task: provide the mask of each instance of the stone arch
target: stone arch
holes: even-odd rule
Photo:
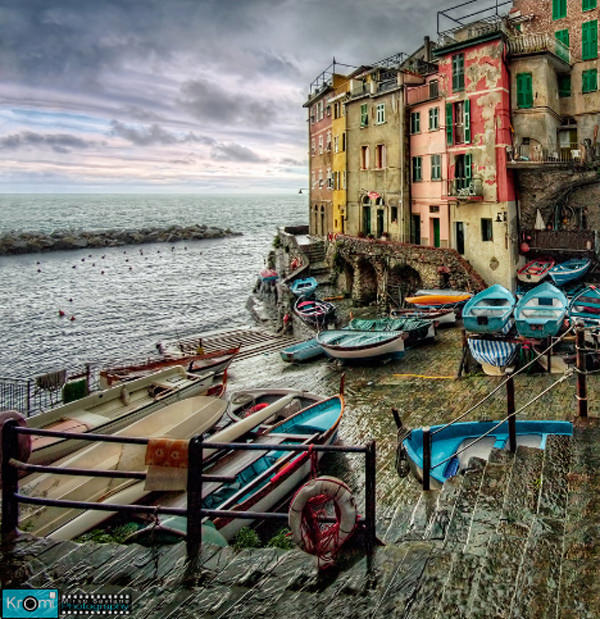
[[[353,299],[362,304],[367,305],[377,300],[378,283],[377,272],[373,265],[366,258],[361,258],[357,261],[354,273],[353,294]]]
[[[389,300],[400,306],[406,296],[411,296],[417,289],[424,287],[420,273],[414,268],[406,264],[398,264],[389,270],[387,280],[387,291]]]
[[[338,279],[338,286],[341,292],[346,295],[352,295],[353,291],[355,275],[355,269],[351,262],[350,262],[341,258],[340,257],[338,267],[340,271]]]

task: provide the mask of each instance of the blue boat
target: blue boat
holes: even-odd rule
[[[389,331],[379,332],[343,330],[328,330],[319,332],[316,339],[328,356],[345,361],[363,361],[388,358],[402,358],[405,353],[404,341],[407,335],[402,332]]]
[[[313,294],[318,286],[317,280],[313,277],[307,277],[309,278],[299,279],[295,280],[291,285],[290,288],[292,292],[295,296],[309,296]]]
[[[444,482],[469,466],[469,460],[473,457],[488,459],[492,449],[509,449],[508,421],[503,423],[489,435],[472,445],[473,442],[499,423],[494,421],[456,423],[445,427],[441,425],[432,426],[431,467],[430,478],[433,486],[441,486]],[[572,436],[572,423],[567,421],[537,420],[516,420],[517,445],[545,449],[548,435]],[[423,469],[423,429],[414,429],[402,442],[400,448],[407,457],[411,469],[416,478],[422,482]],[[456,454],[463,449],[462,453]]]
[[[343,330],[382,332],[391,331],[401,331],[407,334],[405,345],[409,347],[416,345],[425,340],[430,340],[436,337],[436,328],[432,321],[419,318],[409,317],[401,317],[393,318],[383,317],[385,318],[367,319],[353,318]]]
[[[584,276],[591,266],[591,259],[587,258],[573,258],[552,267],[548,272],[555,284],[561,286],[567,283],[578,279]]]
[[[517,303],[514,314],[517,330],[523,337],[542,338],[556,335],[560,330],[567,311],[568,301],[563,292],[551,284],[545,282],[527,292]]]
[[[502,331],[506,326],[513,311],[516,301],[514,295],[501,285],[495,284],[472,297],[464,306],[462,314],[464,326],[466,330],[477,333],[497,333]]]
[[[569,308],[569,316],[572,323],[581,323],[587,327],[596,327],[600,326],[600,290],[595,286],[592,285],[585,288],[572,298]]]
[[[515,342],[510,342],[495,340],[468,338],[468,343],[469,349],[475,361],[481,364],[485,374],[496,375],[502,374],[505,367],[511,363],[518,349],[518,344]],[[497,368],[502,371],[495,371],[491,368]]]
[[[325,354],[322,348],[314,337],[310,339],[288,347],[280,351],[280,355],[283,360],[289,362],[295,362],[306,361]]]

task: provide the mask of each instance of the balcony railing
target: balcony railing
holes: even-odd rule
[[[531,251],[558,251],[581,252],[589,252],[594,251],[596,245],[595,232],[592,230],[523,230],[522,233]]]
[[[546,148],[539,145],[520,145],[516,150],[509,146],[507,148],[507,165],[510,167],[518,167],[529,168],[541,166],[576,164],[583,162],[583,152],[575,143],[573,147],[561,148],[555,150]]]
[[[540,53],[550,53],[568,63],[570,62],[570,49],[562,42],[547,34],[529,34],[516,37],[510,37],[508,42],[509,48],[509,53],[513,56],[526,55]]]
[[[409,88],[407,90],[407,105],[414,105],[431,100],[432,100],[444,95],[439,87],[439,82],[429,82],[431,83]]]
[[[469,179],[463,178],[456,178],[447,180],[447,196],[466,201],[479,201],[483,200],[483,184],[482,179],[478,178]]]

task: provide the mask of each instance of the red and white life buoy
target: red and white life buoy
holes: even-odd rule
[[[342,481],[334,477],[323,476],[312,479],[301,487],[296,493],[291,502],[288,515],[288,521],[294,542],[304,551],[326,561],[332,561],[341,546],[353,532],[356,526],[357,518],[357,509],[354,497],[349,487]],[[327,506],[329,502],[333,503],[336,521],[332,523],[320,523],[319,518],[325,515]]]
[[[10,410],[0,412],[0,463],[2,458],[2,436],[4,423],[9,420],[15,420],[18,426],[27,427],[26,419],[18,411]],[[31,436],[27,434],[17,434],[17,459],[22,462],[27,462],[31,453]]]
[[[267,407],[269,404],[265,402],[263,402],[255,405],[246,410],[244,414],[244,417],[248,417],[253,414]]]

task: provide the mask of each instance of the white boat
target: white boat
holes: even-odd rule
[[[176,401],[207,392],[213,388],[213,372],[198,376],[189,375],[181,366],[175,366],[148,376],[93,393],[83,398],[34,416],[27,418],[27,427],[39,429],[48,429],[67,432],[92,432],[104,434],[114,433],[129,424]],[[32,451],[28,462],[36,464],[46,464],[64,456],[86,445],[86,441],[40,436],[32,436]],[[215,390],[219,396],[223,385],[217,385]]]
[[[228,398],[227,416],[233,421],[239,421],[257,412],[278,401],[291,395],[292,398],[286,406],[275,413],[279,418],[284,418],[291,415],[308,406],[324,399],[324,396],[302,390],[288,389],[251,389],[234,392]]]
[[[320,332],[317,336],[317,341],[323,348],[328,356],[338,359],[348,361],[372,360],[380,358],[401,358],[405,353],[405,346],[404,341],[408,335],[402,332],[378,332],[343,330],[328,330]]]

